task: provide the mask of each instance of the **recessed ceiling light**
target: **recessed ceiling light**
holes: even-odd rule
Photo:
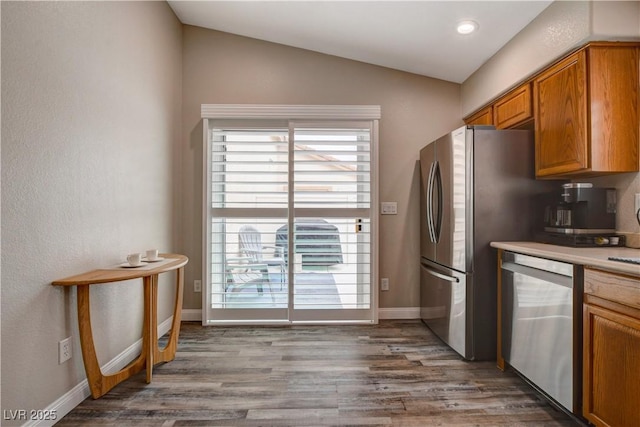
[[[476,22],[469,20],[465,20],[467,21],[462,21],[458,23],[457,29],[458,33],[463,34],[469,34],[473,32],[478,29],[478,25]]]

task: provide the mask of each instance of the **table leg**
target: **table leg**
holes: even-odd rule
[[[165,348],[161,350],[156,346],[154,352],[154,359],[156,363],[170,361],[174,359],[176,353],[181,322],[181,313],[183,301],[184,269],[181,268],[177,270],[176,285],[176,292],[171,331]]]
[[[152,275],[143,278],[144,288],[144,314],[143,337],[143,352],[146,356],[146,382],[150,383],[152,379],[152,375],[154,363],[154,356],[157,345],[157,291],[158,275]]]
[[[118,372],[108,375],[103,375],[97,359],[92,333],[90,310],[90,300],[89,285],[78,285],[77,290],[78,322],[79,328],[80,342],[86,374],[92,396],[95,400],[105,394],[119,383],[127,379],[133,375],[141,371],[145,364],[146,355],[144,349],[140,356],[126,367]]]

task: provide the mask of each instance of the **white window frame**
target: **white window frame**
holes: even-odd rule
[[[209,138],[209,120],[229,119],[250,120],[279,120],[296,121],[312,120],[343,121],[366,120],[372,122],[371,164],[372,168],[371,181],[371,207],[370,212],[372,236],[371,268],[372,270],[371,323],[378,323],[379,295],[379,251],[378,240],[379,230],[378,133],[378,123],[381,117],[381,107],[376,105],[281,105],[259,104],[201,104],[201,116],[203,120],[203,202],[202,206],[203,218],[202,267],[202,277],[210,277],[211,267],[207,254],[207,249],[211,243],[211,223],[208,218],[211,206],[211,182],[209,178],[211,173],[211,150]],[[210,324],[208,314],[211,301],[211,296],[209,290],[202,290],[202,325]],[[244,323],[238,318],[238,323]],[[290,319],[284,323],[291,323]]]

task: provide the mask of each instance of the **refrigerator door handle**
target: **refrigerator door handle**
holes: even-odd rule
[[[437,183],[437,196],[438,200],[437,219],[435,222],[432,220],[434,231],[435,242],[439,242],[441,236],[443,216],[443,191],[442,178],[439,164],[436,160],[435,167],[434,178],[434,183]]]
[[[439,273],[427,267],[423,264],[421,264],[421,268],[422,268],[429,274],[436,277],[450,282],[457,283],[460,281],[457,277],[453,277],[445,275],[446,274]]]
[[[435,168],[436,162],[431,163],[427,186],[426,211],[428,229],[431,242],[435,243],[436,239],[434,227],[433,214],[433,202],[432,204]]]

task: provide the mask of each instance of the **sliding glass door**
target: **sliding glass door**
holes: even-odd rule
[[[287,281],[287,268],[283,248],[276,245],[277,229],[288,223],[289,187],[289,155],[288,128],[267,124],[263,127],[253,127],[247,124],[242,126],[220,123],[224,126],[212,128],[209,134],[210,142],[210,193],[211,207],[208,212],[210,244],[206,247],[209,272],[206,289],[210,296],[208,320],[280,320],[288,318],[288,294],[285,285]]]
[[[290,313],[290,319],[303,321],[320,320],[365,320],[370,318],[371,300],[371,176],[371,139],[372,129],[368,123],[327,123],[321,126],[317,123],[292,123],[290,131],[293,136],[292,153],[293,165],[291,198],[293,230],[291,238],[294,244],[291,250],[294,257],[294,271],[290,273],[293,286],[290,292],[293,302]]]
[[[372,262],[375,257],[375,226],[373,206],[376,122],[368,120],[356,121],[300,120],[205,120],[205,261],[203,267],[205,274],[204,323],[235,322],[375,321],[374,277]]]

